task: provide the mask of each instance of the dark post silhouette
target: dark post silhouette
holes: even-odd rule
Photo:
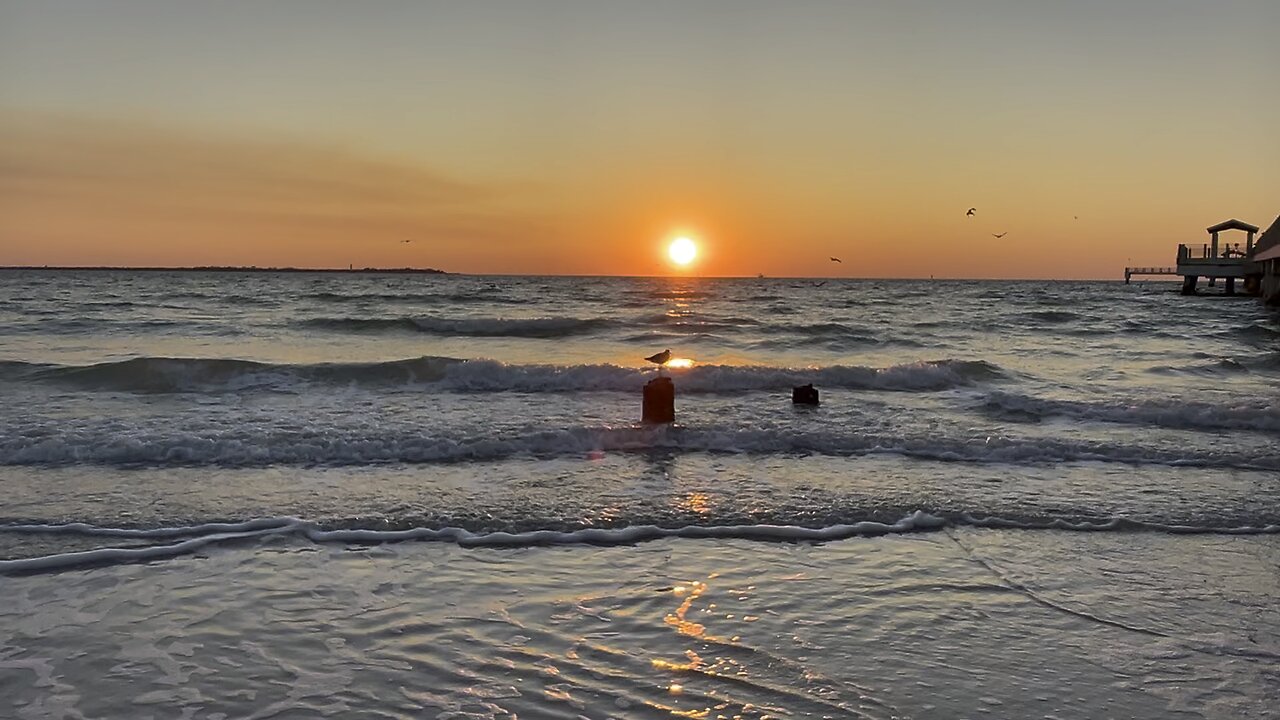
[[[665,376],[653,379],[646,384],[643,389],[642,418],[644,423],[662,424],[674,422],[674,407],[675,389],[674,384],[670,378]]]
[[[819,405],[819,391],[811,384],[794,387],[792,397],[793,404],[815,406]]]

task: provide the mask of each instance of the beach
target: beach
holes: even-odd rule
[[[1280,702],[1280,483],[1280,318],[1253,299],[1181,297],[1169,283],[541,277],[434,275],[0,271],[0,488],[0,717],[478,717],[1266,718]],[[657,374],[642,358],[667,348],[692,366],[667,369],[677,388],[674,426],[640,424],[640,388]],[[812,382],[822,395],[820,407],[793,407],[790,388]]]

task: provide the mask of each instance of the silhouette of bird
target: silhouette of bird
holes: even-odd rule
[[[403,244],[404,243],[409,243],[413,242],[413,241],[409,239],[399,241]]]
[[[666,365],[671,359],[671,349],[667,349],[662,352],[656,354],[645,358],[646,361],[657,364],[661,367]]]
[[[1075,220],[1078,220],[1079,219],[1078,214],[1077,216],[1073,216]]]
[[[966,215],[967,216],[971,216],[975,215],[977,209],[972,207],[967,210]]]
[[[992,234],[993,237],[998,238],[996,239],[1002,238],[1006,235],[1007,235],[1007,231],[999,234]]]
[[[821,281],[823,282],[816,283],[815,286],[816,287],[821,287],[825,285],[827,281]]]
[[[832,256],[831,258],[830,256],[830,261],[842,264],[842,260],[839,258]]]

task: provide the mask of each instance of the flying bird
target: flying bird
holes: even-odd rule
[[[404,243],[409,243],[413,242],[413,241],[409,239],[399,241],[403,244]]]
[[[842,260],[839,258],[832,256],[831,258],[830,256],[830,261],[842,264]]]
[[[661,367],[666,365],[671,359],[671,349],[667,349],[662,352],[656,354],[645,358],[646,361],[657,364]]]
[[[993,237],[998,238],[996,239],[1002,238],[1006,235],[1007,235],[1007,231],[999,234],[992,234]]]
[[[977,209],[972,207],[967,210],[966,215],[967,216],[971,216],[975,215]]]
[[[827,281],[821,281],[823,282],[816,283],[815,286],[816,287],[820,287],[826,284]]]

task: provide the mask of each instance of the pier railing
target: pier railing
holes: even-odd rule
[[[1125,284],[1129,284],[1132,276],[1139,275],[1177,275],[1177,268],[1173,267],[1147,266],[1139,267],[1126,267],[1124,273],[1124,278]]]
[[[1179,244],[1178,249],[1178,261],[1191,260],[1209,260],[1236,259],[1245,257],[1245,252],[1233,246],[1220,245],[1217,254],[1214,254],[1212,246],[1208,244],[1196,245]]]

